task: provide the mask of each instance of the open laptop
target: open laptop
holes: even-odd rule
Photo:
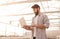
[[[21,25],[22,26],[26,25],[26,22],[23,16],[19,21]]]

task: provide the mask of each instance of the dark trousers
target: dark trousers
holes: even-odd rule
[[[36,37],[33,37],[33,39],[36,39]]]

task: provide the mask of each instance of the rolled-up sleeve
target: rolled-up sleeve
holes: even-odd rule
[[[44,15],[44,25],[47,29],[48,28],[50,23],[49,24],[49,20],[47,16],[48,15]]]

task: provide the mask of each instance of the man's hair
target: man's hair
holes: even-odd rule
[[[34,5],[30,8],[39,8],[40,10],[40,6],[37,4]]]

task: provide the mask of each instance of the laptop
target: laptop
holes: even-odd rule
[[[19,21],[21,25],[22,26],[26,25],[26,22],[23,16]]]

